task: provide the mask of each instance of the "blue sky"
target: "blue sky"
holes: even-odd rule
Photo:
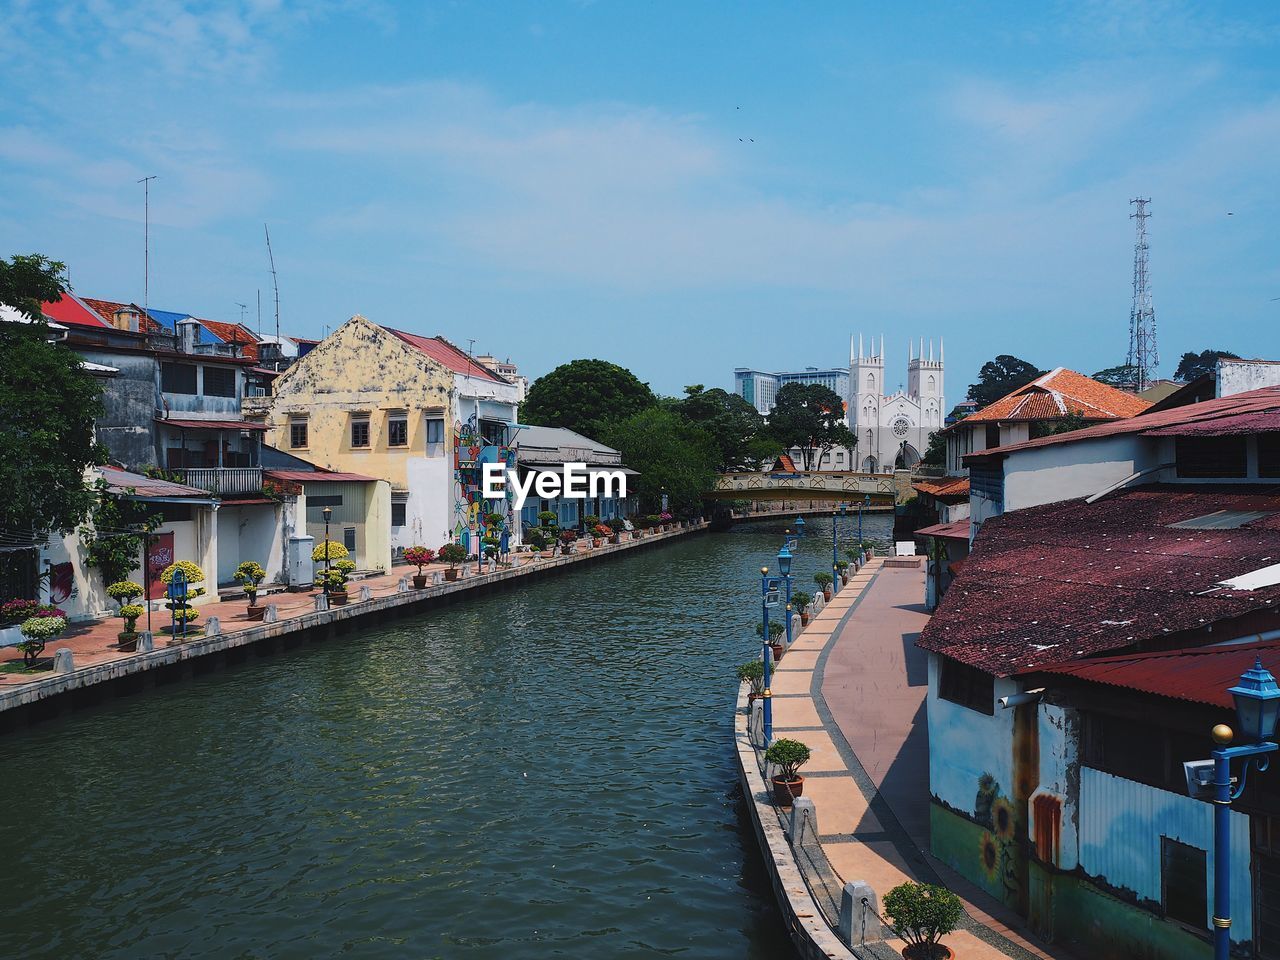
[[[693,382],[729,386],[735,365],[777,368],[845,363],[851,333],[886,334],[890,367],[904,370],[908,337],[946,337],[949,401],[958,400],[982,361],[1001,351],[1089,373],[1125,359],[1132,264],[1131,196],[1152,196],[1152,278],[1164,375],[1184,350],[1221,346],[1248,356],[1280,357],[1280,220],[1280,9],[1270,4],[1099,3],[958,5],[578,2],[555,3],[173,2],[0,0],[0,255],[38,251],[68,262],[77,293],[142,300],[142,176],[152,174],[151,304],[233,321],[261,288],[265,314],[272,295],[261,225],[269,221],[279,270],[284,331],[315,337],[354,314],[510,357],[535,376],[574,356],[598,356],[625,364],[663,393]]]

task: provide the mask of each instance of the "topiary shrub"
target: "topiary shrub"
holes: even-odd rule
[[[793,782],[799,779],[797,770],[810,759],[811,753],[808,746],[799,741],[780,737],[774,741],[765,752],[765,761],[779,768],[776,779],[783,782]]]
[[[937,946],[943,936],[953,931],[963,916],[963,908],[960,899],[946,888],[938,885],[906,882],[890,890],[884,897],[884,910],[894,934],[907,943],[916,960],[928,960],[946,955]]]
[[[770,642],[776,641],[785,631],[784,625],[772,620],[769,625],[769,638]],[[761,622],[756,625],[757,636],[764,637],[764,624]]]
[[[827,587],[831,586],[834,580],[832,574],[824,572],[818,572],[813,575],[813,581],[825,590]]]
[[[437,554],[438,558],[442,561],[448,564],[451,569],[455,567],[466,560],[467,554],[466,549],[459,544],[455,543],[448,543],[441,547]]]
[[[753,660],[739,666],[737,672],[738,678],[741,683],[749,683],[751,687],[750,693],[758,697],[763,691],[763,685],[764,665],[762,660]]]
[[[25,667],[31,668],[43,652],[48,642],[61,634],[67,628],[67,620],[61,616],[46,616],[44,617],[33,617],[23,622],[20,628],[24,640],[16,645],[23,655]]]
[[[126,580],[122,580],[111,584],[106,589],[107,595],[122,607],[130,603],[144,594],[144,588],[138,583]]]

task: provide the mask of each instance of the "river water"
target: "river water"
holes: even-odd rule
[[[771,960],[793,956],[741,810],[731,749],[735,666],[757,653],[758,567],[777,553],[782,522],[682,538],[674,543],[164,687],[9,735],[0,742],[0,892],[5,902],[0,957],[49,958],[615,958],[669,956]],[[830,521],[814,520],[796,563],[796,588],[813,592],[811,573],[830,567]],[[888,537],[889,517],[868,518],[867,535]]]

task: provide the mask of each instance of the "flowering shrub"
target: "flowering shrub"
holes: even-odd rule
[[[67,628],[67,621],[64,616],[36,616],[28,619],[22,623],[21,630],[24,640],[16,646],[22,652],[26,666],[31,667],[43,652],[47,643],[62,633]]]
[[[466,560],[467,552],[460,544],[454,543],[449,543],[442,546],[437,554],[440,560],[448,564],[451,569]]]
[[[37,611],[40,606],[39,600],[15,599],[6,602],[0,606],[0,625],[8,625],[17,624],[37,615]]]
[[[327,557],[330,561],[346,559],[351,555],[344,544],[329,540],[326,540],[317,545],[313,550],[312,557],[313,562],[323,562]]]
[[[564,530],[559,533],[559,538],[563,544],[567,545],[573,543],[577,538],[577,532],[572,530]]]
[[[144,606],[135,604],[126,604],[121,606],[120,611],[120,615],[125,621],[125,632],[131,633],[135,631],[136,622],[146,611]]]
[[[235,579],[243,585],[251,603],[255,603],[258,586],[265,578],[266,572],[262,566],[255,561],[245,561],[240,563],[235,574]]]
[[[609,526],[600,523],[595,525],[592,532],[595,537],[600,538],[610,537],[614,531]]]
[[[135,599],[142,596],[144,592],[143,587],[134,581],[122,580],[111,584],[105,589],[108,596],[122,606],[129,604]]]
[[[416,566],[421,576],[424,567],[434,561],[436,554],[434,550],[421,546],[413,546],[405,550],[404,555],[406,562]]]
[[[670,523],[675,519],[671,513],[665,511],[660,514],[658,518],[660,523]]]
[[[187,592],[188,598],[203,595],[206,590],[202,587],[190,585],[204,582],[205,577],[199,566],[193,562],[185,560],[180,560],[166,568],[161,575],[161,581],[167,585],[172,582],[175,574],[179,569],[183,571],[188,585]]]

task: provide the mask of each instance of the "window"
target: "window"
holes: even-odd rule
[[[1247,476],[1247,441],[1245,436],[1228,436],[1224,437],[1179,437],[1176,441],[1176,464],[1177,476],[1181,478],[1242,478]]]
[[[975,668],[944,657],[940,659],[939,698],[946,700],[987,715],[994,715],[994,677]]]
[[[439,417],[427,417],[425,421],[426,447],[427,456],[437,456],[442,455],[444,442],[444,419]]]
[[[404,527],[406,524],[406,511],[407,505],[405,501],[392,501],[391,506],[391,527]]]
[[[1265,433],[1257,435],[1258,465],[1258,473],[1260,477],[1275,478],[1280,476],[1280,433]]]
[[[304,418],[296,418],[290,420],[290,446],[293,448],[304,448],[308,446],[308,421]]]
[[[177,363],[163,362],[161,366],[161,388],[163,392],[177,394],[195,395],[197,391],[197,369],[194,365]]]
[[[499,421],[480,419],[479,424],[480,431],[484,445],[499,446],[505,442],[506,432],[506,425]]]
[[[345,527],[343,531],[343,542],[348,551],[354,554],[356,550],[356,527]]]
[[[995,448],[1000,446],[1000,430],[998,424],[987,424],[985,431],[985,448],[990,449]]]
[[[370,420],[368,415],[353,415],[351,422],[351,447],[356,448],[368,448],[370,443]]]
[[[1161,851],[1162,905],[1166,916],[1200,930],[1207,926],[1207,851],[1161,836]]]
[[[390,414],[388,418],[388,445],[394,447],[408,446],[408,426],[407,415],[402,412]]]
[[[308,508],[339,507],[343,505],[343,497],[340,495],[317,495],[307,497],[307,504]]]
[[[1205,747],[1202,734],[1186,732],[1126,717],[1115,716],[1090,710],[1081,712],[1080,759],[1085,765],[1119,777],[1167,790],[1181,792],[1185,790],[1183,762],[1204,757]]]
[[[236,397],[236,372],[234,368],[206,366],[204,370],[204,380],[203,391],[206,396],[229,397]]]

